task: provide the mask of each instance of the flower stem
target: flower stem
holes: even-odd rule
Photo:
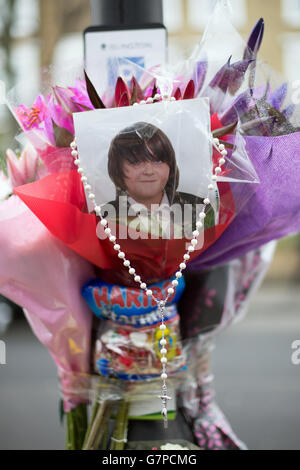
[[[96,396],[93,406],[89,423],[85,436],[85,437],[82,448],[86,447],[87,441],[91,432],[92,427],[99,408],[99,402]]]
[[[129,403],[128,401],[122,400],[118,410],[118,413],[115,422],[114,431],[112,436],[110,450],[123,450],[125,446],[126,442],[127,428],[128,421]]]
[[[101,423],[105,409],[107,402],[107,400],[103,400],[99,406],[98,407],[95,418],[93,421],[91,419],[91,429],[85,444],[83,448],[83,450],[90,450],[93,448],[93,444],[97,434],[97,432],[101,424]]]
[[[97,406],[99,407],[94,407],[89,427],[90,430],[86,437],[84,447],[83,445],[83,450],[89,450],[98,449],[100,444],[110,416],[113,407],[113,403],[105,399]]]
[[[105,426],[105,428],[103,432],[103,436],[100,448],[100,450],[107,450],[108,441],[109,435],[109,420],[108,420]]]
[[[67,422],[66,437],[66,450],[81,450],[83,442],[87,427],[87,405],[81,402],[77,407],[66,413]]]
[[[101,427],[99,427],[99,431],[96,437],[94,442],[93,449],[98,449],[101,443],[108,428],[108,424],[111,413],[114,406],[114,402],[108,402],[106,408],[104,412],[103,417],[101,424]]]

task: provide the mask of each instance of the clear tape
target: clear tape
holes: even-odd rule
[[[112,436],[111,439],[112,440],[116,442],[122,443],[121,442],[127,443],[128,442],[127,437],[128,432],[128,428],[127,427],[124,435],[124,438],[122,439],[117,439]]]

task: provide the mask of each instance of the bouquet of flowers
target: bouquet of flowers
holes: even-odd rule
[[[244,448],[215,402],[210,367],[210,356],[216,334],[243,315],[272,258],[274,244],[267,243],[300,229],[299,179],[298,126],[297,107],[290,102],[288,85],[271,86],[269,72],[256,56],[263,37],[264,20],[257,21],[245,45],[227,18],[223,3],[219,2],[200,44],[189,59],[173,68],[156,67],[143,71],[136,65],[130,81],[116,75],[113,88],[100,97],[86,73],[69,86],[54,85],[47,95],[40,94],[31,106],[18,103],[10,95],[9,104],[30,144],[20,155],[7,150],[7,166],[12,193],[0,204],[1,244],[5,247],[0,256],[0,292],[21,306],[35,334],[48,349],[57,365],[67,423],[67,449],[138,448],[133,436],[139,424],[147,420],[157,438],[168,439],[166,427],[181,411],[187,420],[192,439],[201,449],[223,449]],[[227,51],[226,34],[234,39],[234,50]],[[92,401],[94,405],[88,422],[87,407]]]

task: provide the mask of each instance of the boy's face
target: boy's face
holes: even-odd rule
[[[124,182],[129,195],[138,202],[143,203],[147,202],[151,204],[155,204],[160,202],[164,190],[169,178],[170,169],[167,163],[160,161],[146,161],[133,164],[126,161],[123,164]]]

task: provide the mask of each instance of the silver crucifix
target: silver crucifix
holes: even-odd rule
[[[171,400],[172,397],[171,397],[166,394],[167,390],[166,386],[164,384],[163,388],[163,392],[162,395],[157,396],[162,400],[162,410],[161,412],[163,417],[164,423],[164,428],[166,429],[168,428],[167,409],[167,400]]]

